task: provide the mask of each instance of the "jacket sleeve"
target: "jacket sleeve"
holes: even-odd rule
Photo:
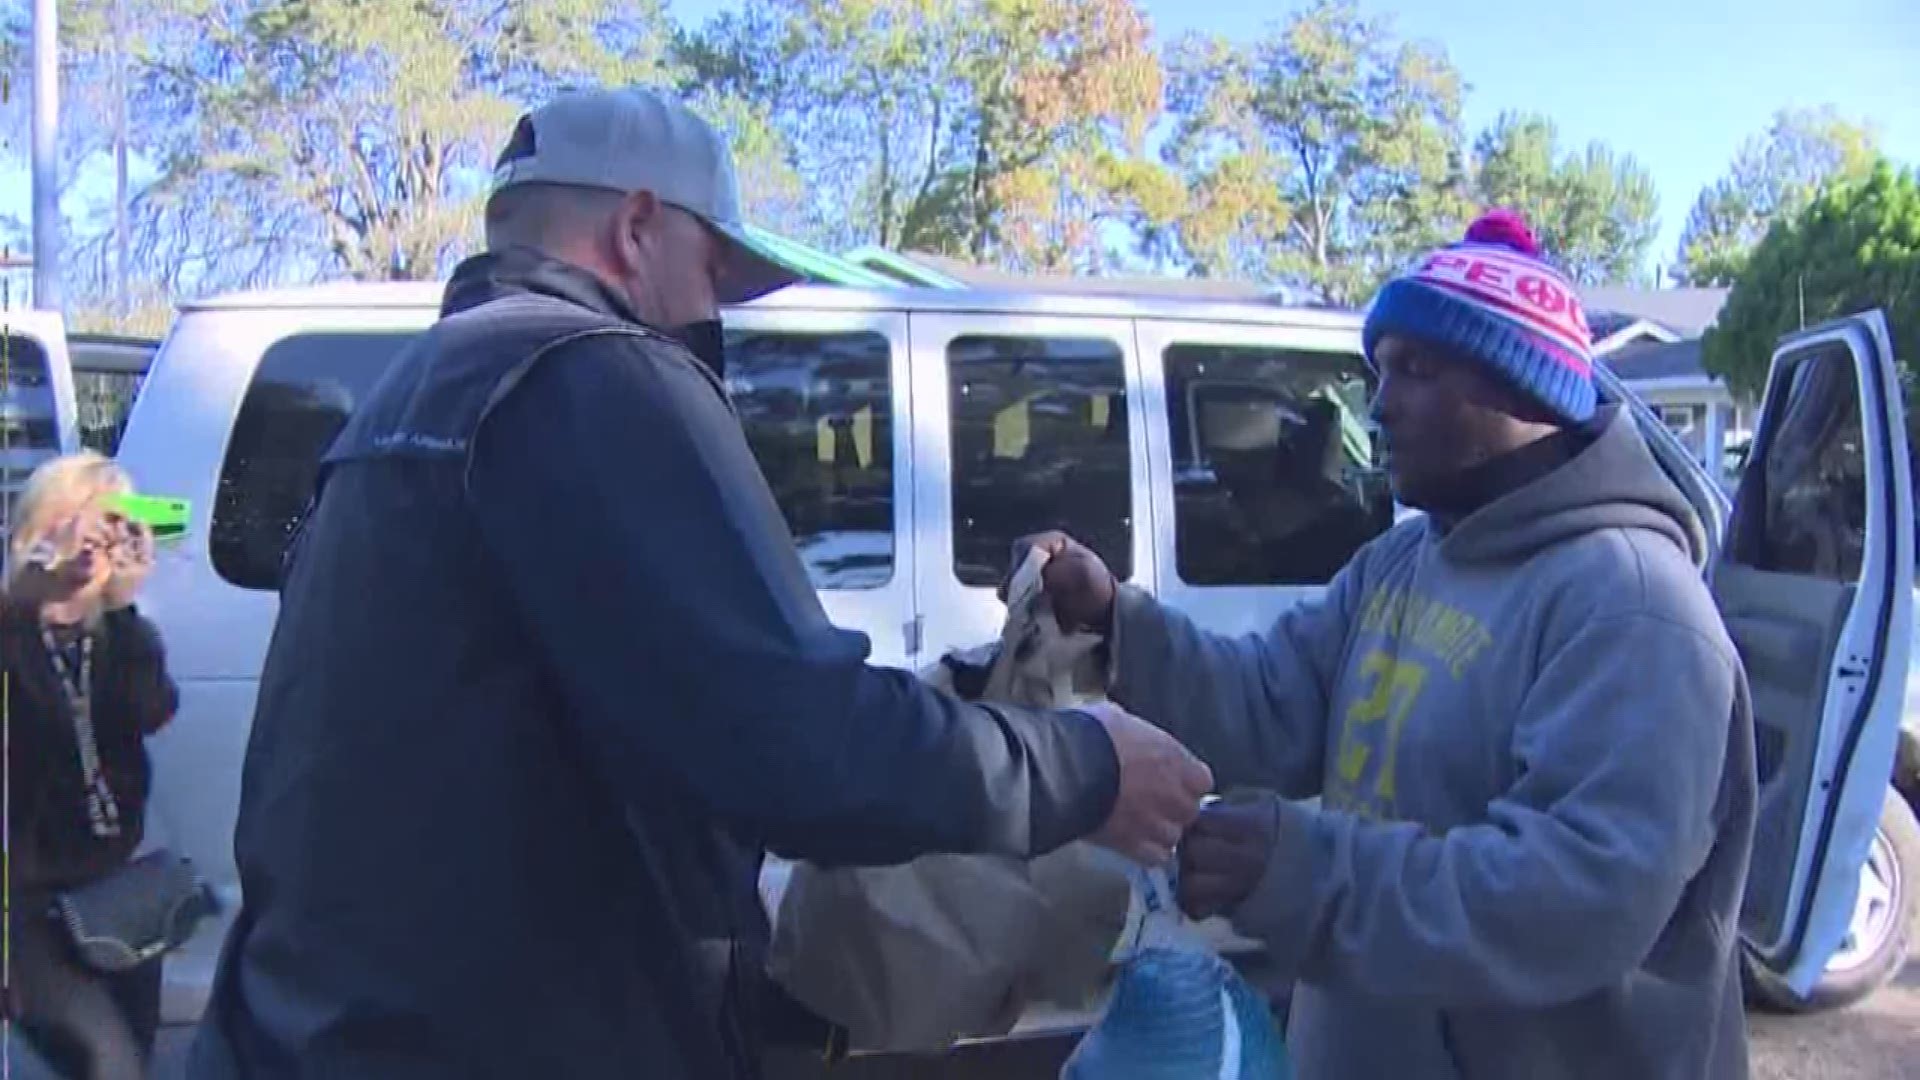
[[[115,676],[120,681],[117,689],[143,735],[154,735],[174,718],[179,706],[178,688],[168,669],[164,644],[157,627],[131,609],[115,614],[113,647],[118,657]]]
[[[472,458],[468,493],[482,533],[606,781],[631,805],[666,785],[783,855],[826,864],[899,862],[933,850],[1035,855],[1094,831],[1110,812],[1118,786],[1117,759],[1102,726],[1083,712],[1033,713],[971,705],[935,691],[905,671],[868,666],[869,640],[830,624],[795,553],[791,537],[725,398],[691,358],[663,344],[600,337],[563,347],[542,362],[500,402],[481,427]]]
[[[1111,642],[1113,700],[1175,736],[1211,767],[1220,790],[1244,785],[1275,790],[1293,799],[1319,795],[1331,688],[1337,676],[1366,561],[1364,548],[1317,600],[1289,607],[1266,633],[1232,637],[1211,633],[1134,587],[1122,587],[1117,600]]]
[[[1232,916],[1240,931],[1264,940],[1283,969],[1323,985],[1443,1007],[1543,1007],[1574,1000],[1615,981],[1646,957],[1713,847],[1730,724],[1744,721],[1744,681],[1734,660],[1711,638],[1664,615],[1603,616],[1580,629],[1548,658],[1525,699],[1511,749],[1520,773],[1512,787],[1488,806],[1483,822],[1432,835],[1416,824],[1373,822],[1275,800],[1276,845],[1260,883]]]

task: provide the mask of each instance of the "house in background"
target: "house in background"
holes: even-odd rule
[[[1640,397],[1647,402],[1688,449],[1723,483],[1732,482],[1751,436],[1758,403],[1737,397],[1721,380],[1707,372],[1702,364],[1701,337],[1717,318],[1730,290],[1722,288],[1683,288],[1656,290],[1604,287],[1584,290],[1583,297],[1598,356]]]

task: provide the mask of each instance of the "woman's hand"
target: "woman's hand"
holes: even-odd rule
[[[42,541],[23,553],[23,562],[9,589],[10,599],[39,613],[49,606],[69,603],[96,581],[105,555],[102,523],[84,514],[75,514],[58,523]]]
[[[111,572],[103,591],[103,604],[106,610],[119,610],[131,606],[154,567],[155,548],[152,530],[143,523],[124,518],[115,518],[108,525],[110,533],[107,554]]]

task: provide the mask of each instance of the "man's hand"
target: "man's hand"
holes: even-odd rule
[[[1119,785],[1114,807],[1104,826],[1088,839],[1147,866],[1167,865],[1182,834],[1199,812],[1200,800],[1212,787],[1212,775],[1208,768],[1165,732],[1113,705],[1101,704],[1088,709],[1104,726],[1119,761]]]
[[[1278,818],[1272,795],[1261,795],[1237,801],[1219,801],[1205,807],[1180,841],[1177,893],[1180,907],[1190,918],[1203,919],[1230,913],[1248,898],[1262,877],[1277,838]]]
[[[1066,632],[1093,630],[1105,634],[1111,627],[1117,586],[1114,576],[1098,555],[1064,533],[1055,531],[1023,538],[1015,542],[1009,573],[1016,571],[1024,562],[1030,549],[1039,548],[1049,557],[1042,573],[1043,584],[1055,617]],[[1006,600],[1006,587],[1004,583],[1000,590],[1001,599]]]

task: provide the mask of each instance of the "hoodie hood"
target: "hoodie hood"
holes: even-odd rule
[[[1490,503],[1460,521],[1440,543],[1441,556],[1461,565],[1520,561],[1545,548],[1603,529],[1634,529],[1652,533],[1670,542],[1696,566],[1704,564],[1707,550],[1706,533],[1697,513],[1661,468],[1639,432],[1630,409],[1609,404],[1595,416],[1593,440],[1562,466]]]

